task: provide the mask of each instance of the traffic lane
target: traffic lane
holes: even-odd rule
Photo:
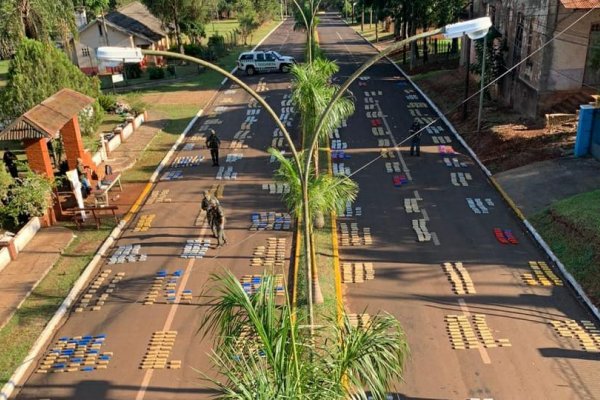
[[[531,360],[539,359],[538,348],[555,348],[560,344],[548,328],[546,320],[556,316],[556,312],[546,311],[548,295],[525,296],[520,293],[518,276],[508,275],[503,264],[493,264],[484,257],[472,261],[462,258],[474,281],[479,294],[465,297],[471,312],[486,314],[488,323],[497,337],[511,339],[513,349],[489,349],[490,357],[496,369],[483,366],[479,356],[461,354],[451,349],[445,329],[444,315],[462,313],[439,263],[431,265],[431,257],[443,258],[438,262],[455,260],[439,257],[445,251],[429,245],[427,249],[414,242],[409,220],[396,219],[394,211],[382,215],[376,211],[387,206],[381,202],[365,200],[364,194],[378,192],[365,184],[373,178],[365,177],[365,181],[358,181],[362,189],[357,204],[362,206],[364,218],[369,219],[376,248],[341,248],[342,261],[363,262],[374,262],[376,279],[360,285],[349,285],[349,309],[359,312],[368,306],[366,312],[373,313],[379,310],[385,310],[397,316],[406,329],[413,356],[405,378],[404,393],[412,395],[448,396],[447,385],[456,385],[459,393],[466,387],[472,389],[480,387],[479,380],[499,383],[498,387],[491,385],[497,397],[518,398],[519,389],[539,394],[531,398],[565,398],[561,392],[555,397],[525,386],[518,387],[515,392],[507,391],[505,382],[519,382],[521,376],[532,377],[524,383],[547,379],[548,369],[555,368],[545,360],[536,361],[538,373],[530,372]],[[424,373],[433,367],[441,370],[432,382],[429,374]],[[465,375],[463,383],[456,382],[458,371]],[[442,387],[439,392],[431,392],[423,388]],[[400,260],[405,261],[390,265],[383,260]],[[503,276],[508,276],[512,281],[505,282]],[[482,371],[490,371],[485,376]]]
[[[499,213],[501,213],[496,223],[492,221],[491,225],[510,225],[511,228],[515,228],[513,232],[520,232],[526,240],[521,240],[519,246],[511,248],[511,252],[499,245],[491,233],[487,234],[482,230],[477,232],[473,232],[472,237],[481,238],[487,237],[487,248],[480,252],[477,246],[461,246],[452,244],[449,250],[455,250],[463,254],[464,248],[476,250],[475,259],[481,259],[481,254],[487,256],[493,249],[497,249],[498,257],[505,257],[505,258],[498,261],[505,261],[508,256],[508,263],[517,263],[521,262],[525,263],[531,259],[532,253],[544,258],[544,256],[533,242],[529,238],[525,233],[520,223],[508,208],[505,207],[496,191],[487,183],[487,178],[479,168],[469,168],[469,170],[475,177],[471,186],[467,188],[455,188],[451,187],[447,190],[435,190],[444,186],[448,186],[448,180],[445,182],[437,180],[445,174],[439,174],[439,170],[426,170],[432,163],[427,163],[422,160],[425,157],[417,158],[411,158],[407,157],[406,159],[410,169],[412,163],[425,167],[420,169],[413,166],[411,170],[417,169],[416,175],[421,171],[423,180],[417,179],[417,182],[427,181],[428,186],[432,186],[431,193],[434,198],[432,205],[434,208],[439,204],[443,204],[448,198],[449,193],[456,189],[455,193],[460,190],[467,189],[472,193],[479,194],[483,191],[485,195],[494,198],[495,204],[501,204]],[[404,121],[396,121],[399,113],[393,112],[398,110],[398,100],[403,101],[395,95],[392,102],[388,102],[382,103],[383,108],[388,108],[390,118],[394,127],[401,125]],[[447,237],[460,239],[466,237],[460,233],[469,232],[468,228],[474,225],[463,218],[455,218],[452,226],[457,223],[464,222],[466,226],[462,227],[452,234],[446,235]],[[386,76],[390,71],[385,64],[377,64],[372,71],[375,72],[377,77]],[[375,80],[368,85],[375,83],[378,90],[389,91],[391,87],[388,82],[384,83]],[[440,217],[431,220],[433,222],[438,221],[442,221],[444,217],[450,217],[462,214],[450,211]],[[455,209],[459,211],[462,196],[459,194]],[[481,223],[475,226],[487,226],[485,222],[478,220]],[[424,134],[423,141],[427,141],[430,135]],[[428,148],[434,151],[437,150],[436,146],[429,146]],[[355,36],[357,35],[350,29],[345,30]],[[562,299],[557,302],[562,305],[566,302]],[[582,312],[581,307],[575,307],[577,311]],[[587,312],[583,309],[584,313],[579,315],[587,316]],[[446,211],[437,207],[438,212]],[[438,224],[438,226],[449,226],[446,224]],[[570,296],[571,303],[575,300]],[[438,160],[437,165],[443,165]],[[492,230],[488,226],[485,230]],[[522,271],[528,271],[524,267]],[[391,99],[389,95],[385,98]],[[425,154],[431,155],[435,158],[434,154]],[[427,146],[424,152],[427,153]],[[459,150],[464,151],[460,146]],[[428,197],[423,196],[427,201]],[[437,194],[438,199],[434,199]],[[462,204],[466,207],[466,202]],[[446,130],[445,134],[449,134]]]
[[[362,186],[362,185],[361,184],[361,186]],[[435,186],[435,185],[434,184],[434,186]]]
[[[438,187],[440,183],[436,184],[435,183],[431,186],[436,187]],[[433,175],[430,173],[429,172],[428,177],[430,177]],[[423,161],[419,160],[419,162],[423,163]],[[522,253],[526,253],[525,251],[521,251]],[[514,219],[514,217],[511,218],[508,219]],[[448,183],[449,182],[446,182],[446,186]],[[426,198],[426,196],[422,196],[425,198]],[[510,217],[510,213],[509,212],[509,217]],[[454,213],[450,213],[448,214],[452,214]],[[453,236],[457,236],[459,235],[455,235]],[[434,190],[431,191],[435,192]],[[445,192],[444,195],[446,195]],[[513,222],[515,221],[510,221]],[[500,267],[502,266],[497,266]],[[434,176],[436,176],[435,174]]]
[[[236,181],[222,181],[224,188],[224,194],[220,201],[226,211],[227,220],[226,227],[228,245],[220,249],[214,256],[202,260],[199,264],[194,266],[197,272],[190,276],[190,287],[201,287],[202,300],[208,301],[204,294],[208,286],[207,277],[212,273],[222,273],[227,269],[239,277],[246,274],[260,274],[264,271],[255,267],[250,269],[250,260],[257,245],[266,245],[269,237],[286,238],[286,254],[291,254],[292,232],[257,232],[249,231],[251,213],[257,211],[285,211],[280,198],[269,194],[262,189],[262,183],[272,181],[273,164],[268,163],[268,154],[264,151],[271,143],[272,135],[275,125],[263,109],[253,125],[251,137],[243,143],[249,147],[242,149],[221,149],[221,159],[225,158],[227,153],[244,153],[244,158],[232,164],[239,174]],[[181,334],[187,346],[184,353],[199,355],[200,361],[195,359],[194,367],[204,373],[213,374],[208,356],[213,348],[209,337],[200,341],[197,328],[204,317],[205,305],[196,308],[184,307],[176,316],[174,326],[181,327]],[[245,78],[246,82],[257,87],[267,87],[261,93],[276,110],[285,92],[284,88],[289,86],[289,75],[274,74]],[[201,373],[189,369],[179,376],[177,393],[184,398],[207,398],[213,394],[210,383],[203,381]],[[168,398],[171,391],[162,389],[170,387],[174,384],[168,375],[156,374],[149,389],[154,390],[152,395]],[[221,130],[225,141],[237,131],[223,126]],[[225,117],[227,127],[237,126]],[[282,271],[274,271],[287,277],[287,267]],[[285,261],[288,266],[290,261],[288,256]],[[221,161],[221,166],[229,164]],[[196,329],[190,330],[190,325]],[[223,147],[228,147],[226,142]]]
[[[145,323],[141,323],[153,318],[159,321],[166,319],[166,310],[162,311],[154,309],[151,315],[144,315],[133,309],[125,307],[128,312],[121,311],[113,320],[113,324],[118,325],[115,327],[111,326],[104,320],[102,318],[93,325],[102,327],[102,332],[111,332],[110,336],[112,339],[112,334],[114,330],[118,331],[122,329],[121,325],[123,321],[119,321],[123,315],[127,314],[127,329],[131,329],[131,325],[128,323],[139,321],[141,322],[135,325],[139,328],[148,325]],[[107,373],[106,380],[108,384],[99,385],[97,389],[93,390],[89,395],[92,399],[94,395],[98,395],[100,399],[106,392],[108,386],[114,387],[129,386],[127,385],[121,385],[117,382],[115,382],[114,376],[110,376],[112,371]],[[150,249],[153,253],[156,250],[164,253],[166,249],[170,249],[170,256],[177,256],[181,245],[177,245],[177,241],[175,242],[175,246],[158,246],[158,244],[164,244],[164,238],[159,238],[160,242],[153,242],[155,246]],[[189,222],[187,224],[183,223],[183,226],[188,225],[196,211],[192,206],[192,215],[186,214],[182,217],[178,216],[177,212],[174,214],[170,204],[168,213],[169,217],[169,222],[181,225],[176,221],[180,218]],[[137,364],[131,371],[134,376],[130,376],[122,371],[117,372],[118,377],[125,377],[126,382],[129,383],[136,380],[136,375],[140,374]],[[155,272],[166,264],[153,257],[149,259],[152,267],[146,267],[153,272]],[[73,377],[66,376],[69,374],[63,374],[64,379],[67,384],[56,392],[56,396],[60,396],[60,395],[70,391],[66,387],[70,381],[71,385]],[[137,351],[140,355],[146,345],[137,340],[132,343],[134,349],[137,345]],[[176,196],[178,188],[182,185],[173,184],[175,182],[169,182],[164,185],[173,188],[172,197]],[[76,324],[72,330],[73,334],[81,334],[80,328],[81,324]],[[153,327],[144,330],[145,332],[138,332],[141,336],[145,333],[147,337],[148,335],[157,328]],[[44,383],[42,388],[40,394],[47,394],[48,383]],[[127,341],[122,341],[126,344],[123,347],[124,351],[130,352],[131,347]],[[187,207],[177,207],[177,211],[185,210],[189,211],[191,209]],[[135,238],[130,238],[129,240],[136,241],[140,240],[139,235],[135,235]],[[95,375],[96,379],[104,379],[103,374]],[[128,240],[126,234],[122,242],[124,243]],[[31,386],[40,386],[33,382],[32,382]],[[87,326],[89,322],[89,317],[85,322]],[[27,398],[27,393],[23,393],[23,397]],[[162,205],[157,208],[163,208],[166,206]],[[193,236],[193,232],[189,232],[191,237]],[[193,185],[184,185],[188,188]],[[195,228],[191,228],[192,231],[195,231]],[[194,192],[199,193],[199,189]],[[138,314],[142,317],[137,318]],[[137,358],[137,360],[141,360],[141,358]],[[138,383],[141,379],[137,379]],[[34,397],[38,395],[35,393]],[[208,172],[206,173],[210,174],[212,173]],[[68,332],[68,329],[64,330]],[[110,340],[106,343],[110,343]],[[113,378],[112,380],[107,378]],[[75,388],[77,385],[73,385]],[[116,363],[112,365],[118,364]]]

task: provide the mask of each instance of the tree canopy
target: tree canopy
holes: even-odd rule
[[[49,43],[28,39],[24,39],[17,48],[14,57],[10,62],[8,74],[8,81],[5,89],[0,92],[0,120],[7,121],[14,119],[56,92],[61,89],[68,88],[97,99],[101,93],[99,79],[87,77],[74,65],[64,52]],[[102,116],[101,108],[96,101],[93,106],[95,115],[91,121],[82,120],[81,125],[85,133],[95,130]]]
[[[8,58],[14,51],[22,38],[29,38],[44,41],[55,39],[66,40],[70,34],[77,34],[74,19],[74,5],[72,0],[1,0],[0,5],[0,47],[0,58]]]

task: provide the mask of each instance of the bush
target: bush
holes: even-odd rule
[[[125,95],[125,101],[129,106],[131,114],[137,115],[142,114],[146,110],[147,104],[142,100],[140,92],[130,92]]]
[[[52,205],[51,192],[53,184],[47,177],[34,173],[29,168],[20,183],[11,184],[8,188],[8,193],[2,201],[4,207],[0,207],[0,225],[5,229],[9,228],[14,229],[27,222],[32,217],[41,216],[45,213],[46,209]]]
[[[198,44],[185,44],[184,46],[184,50],[185,54],[193,57],[197,57],[197,58],[201,57],[203,50],[204,52],[204,47]],[[176,50],[177,53],[180,50]]]
[[[165,72],[163,68],[161,67],[154,66],[148,68],[147,71],[149,75],[149,79],[152,80],[163,79],[165,76]]]
[[[115,110],[116,102],[117,101],[115,96],[114,95],[106,94],[101,94],[98,98],[98,102],[102,109],[107,112],[111,112]]]
[[[221,35],[215,33],[209,38],[208,43],[208,48],[211,49],[215,53],[216,57],[222,57],[227,54],[227,50],[225,46],[225,38]]]
[[[129,79],[136,79],[141,77],[142,75],[142,71],[141,67],[139,63],[135,63],[137,64],[125,64],[125,74],[128,80]]]
[[[176,66],[174,64],[170,64],[166,66],[166,69],[169,74],[169,75],[174,76],[176,75]]]

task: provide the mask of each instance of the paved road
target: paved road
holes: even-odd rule
[[[366,86],[354,84],[351,89],[356,101],[356,113],[348,121],[348,127],[340,130],[340,137],[351,157],[340,161],[353,172],[373,161],[353,177],[361,187],[356,206],[361,207],[362,216],[339,219],[338,224],[357,223],[361,235],[364,227],[370,228],[374,244],[366,246],[340,246],[341,263],[373,263],[376,277],[363,283],[346,283],[346,308],[351,312],[388,312],[396,316],[405,328],[412,352],[403,383],[397,385],[398,399],[600,399],[600,352],[584,351],[580,340],[560,336],[549,322],[571,319],[578,322],[572,327],[584,341],[591,337],[581,330],[580,321],[593,319],[578,302],[569,288],[555,286],[546,275],[548,286],[528,286],[520,275],[532,272],[528,261],[547,261],[473,161],[441,123],[433,124],[440,131],[423,134],[421,157],[409,157],[405,143],[394,159],[378,158],[381,149],[405,138],[413,118],[435,116],[433,112],[391,64],[384,61],[367,71]],[[339,19],[323,16],[319,26],[320,42],[327,55],[341,64],[340,82],[376,51]],[[463,270],[451,265],[460,290],[472,280],[471,294],[455,294],[443,265],[462,261]],[[493,234],[493,228],[511,229],[519,244],[500,244]],[[456,154],[442,155],[434,139],[452,147]],[[475,205],[478,215],[470,207],[466,198],[481,199],[487,213]],[[419,242],[413,223],[425,225],[425,241]],[[393,175],[406,175],[407,183],[398,188],[393,185]],[[404,172],[386,172],[386,162],[397,162]],[[374,136],[371,122],[380,119],[383,136]],[[460,177],[456,176],[457,187],[452,182],[451,173],[461,173],[468,186],[462,186]],[[444,158],[458,161],[458,167],[446,165]],[[366,115],[373,112],[382,112],[380,116]],[[379,143],[379,139],[388,139],[390,143]]]
[[[209,372],[210,363],[207,356],[211,342],[202,340],[197,333],[203,314],[203,305],[209,298],[201,296],[210,274],[228,269],[238,276],[262,273],[262,268],[249,266],[256,246],[266,246],[269,237],[285,239],[286,257],[282,274],[287,274],[292,242],[292,231],[249,231],[252,212],[285,212],[278,195],[270,194],[261,186],[271,181],[274,164],[270,164],[266,149],[272,145],[274,125],[264,110],[258,111],[244,92],[227,83],[212,103],[205,108],[205,116],[198,121],[174,157],[205,156],[198,166],[172,166],[165,171],[164,178],[172,174],[172,180],[161,179],[136,218],[118,241],[113,252],[122,246],[141,245],[140,254],[147,254],[147,260],[110,265],[107,259],[100,267],[97,276],[106,275],[98,288],[94,289],[94,280],[85,292],[91,300],[83,312],[73,312],[51,341],[18,395],[18,399],[191,399],[206,398],[213,394],[208,385],[193,368]],[[226,211],[228,245],[217,250],[214,238],[204,258],[180,258],[187,239],[210,239],[204,216],[199,212],[203,189],[213,189],[215,185],[222,185],[221,203]],[[181,369],[140,369],[141,362],[148,350],[152,334],[160,331],[177,331],[172,347],[165,349],[169,366],[181,361]],[[289,92],[289,75],[270,74],[245,79],[253,88],[260,91],[277,111],[281,111],[283,96]],[[304,47],[304,35],[292,31],[293,22],[288,21],[266,40],[262,47],[281,51],[300,58]],[[47,361],[51,368],[59,362],[48,357],[53,348],[60,348],[59,339],[87,336],[93,337],[89,344],[84,337],[76,342],[83,350],[81,354],[62,351],[76,372],[37,373]],[[203,148],[203,134],[210,125],[218,131],[222,139],[221,165],[237,174],[235,179],[215,179],[219,168],[211,167],[208,151]],[[144,304],[160,270],[165,270],[167,274],[160,283],[154,304]],[[108,295],[98,311],[90,310],[104,293]],[[87,359],[94,368],[89,372],[81,372]],[[170,304],[168,290],[173,290],[178,300]],[[187,293],[191,289],[191,302],[186,301]],[[144,221],[151,226],[148,230],[143,229]],[[243,137],[244,123],[249,132]],[[163,335],[167,344],[171,335]],[[135,231],[139,223],[142,231]],[[232,160],[241,154],[242,159]]]

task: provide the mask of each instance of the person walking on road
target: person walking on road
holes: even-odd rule
[[[216,133],[213,129],[209,129],[210,134],[206,141],[206,146],[210,149],[211,159],[212,157],[213,166],[219,166],[219,147],[221,142]]]
[[[409,134],[411,138],[410,155],[413,156],[416,152],[416,156],[420,156],[420,144],[422,132],[420,124],[416,121],[414,121],[409,130]]]
[[[10,151],[7,147],[4,147],[3,161],[9,173],[13,178],[17,178],[18,176],[18,172],[16,164],[17,162],[17,158],[15,154]]]

